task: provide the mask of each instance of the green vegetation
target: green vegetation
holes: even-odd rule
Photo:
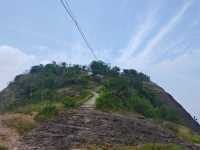
[[[125,100],[121,99],[117,96],[113,95],[109,92],[106,90],[104,90],[101,95],[97,100],[96,105],[97,103],[97,108],[98,108],[102,109],[107,110],[111,109],[115,111],[121,111],[125,110],[130,111],[134,111],[144,115],[144,116],[149,117],[153,117],[157,115],[154,111],[152,106],[151,103],[144,98],[139,97],[136,93],[131,95],[130,97]]]
[[[124,70],[124,71],[116,76],[109,76],[109,78],[103,83],[104,87],[101,92],[99,99],[97,99],[97,108],[105,110],[123,110],[135,112],[139,113],[147,117],[161,119],[175,122],[180,123],[181,121],[179,116],[176,110],[156,99],[154,94],[149,91],[148,90],[143,88],[143,82],[147,82],[150,80],[149,77],[141,73],[138,73],[134,70]]]
[[[80,105],[84,102],[88,100],[92,95],[92,93],[88,90],[77,90],[81,92],[79,94],[79,96],[64,96],[62,97],[58,100],[57,101],[53,100],[43,100],[34,102],[30,101],[30,103],[28,103],[21,105],[16,105],[18,106],[13,105],[13,106],[9,108],[9,111],[19,113],[32,114],[34,112],[40,112],[47,106],[52,105],[50,106],[54,106],[58,109],[57,110],[61,111],[65,108],[74,107],[76,107]],[[76,91],[76,89],[70,89],[72,93],[73,92]],[[59,93],[62,93],[64,91],[59,91]]]
[[[71,108],[76,107],[80,105],[84,102],[88,100],[92,95],[90,91],[88,90],[81,90],[80,95],[76,96],[68,96],[64,97],[58,101],[53,102],[49,101],[41,101],[40,103],[39,103],[40,105],[37,104],[35,108],[40,108],[35,112],[39,112],[38,113],[35,117],[36,120],[39,121],[43,121],[48,120],[53,118],[61,111],[65,108]],[[28,107],[30,106],[28,105],[27,105]],[[42,102],[42,106],[41,103],[41,102]],[[38,106],[40,107],[37,107]]]
[[[52,64],[33,66],[30,71],[30,73],[17,76],[14,81],[15,82],[10,83],[9,87],[15,91],[15,96],[14,94],[15,101],[12,100],[12,104],[7,107],[6,111],[19,112],[28,113],[41,111],[45,106],[50,104],[56,106],[62,107],[63,104],[66,108],[68,104],[72,106],[74,107],[79,105],[87,99],[84,98],[91,96],[90,89],[94,89],[93,85],[97,85],[90,79],[91,77],[89,76],[85,66],[74,65],[72,66],[67,66],[64,62],[60,65],[53,62]],[[73,98],[73,105],[68,103],[72,103]]]
[[[144,144],[146,145],[142,145],[139,150],[183,150],[183,148],[177,145],[173,144],[166,144],[168,145],[160,144]]]
[[[193,135],[192,131],[190,131],[192,130],[184,126],[172,123],[173,122],[164,122],[163,125],[164,127],[169,129],[173,131],[177,136],[178,137],[181,139],[185,140],[186,141],[198,144],[200,144],[200,136],[198,135]]]
[[[20,105],[15,107],[9,108],[9,111],[14,113],[18,113],[31,114],[34,112],[38,112],[42,110],[45,106],[50,105],[50,104],[53,105],[57,106],[59,103],[60,102],[53,102],[46,100],[42,101],[38,101],[37,103],[33,103],[27,104],[20,106]]]
[[[8,150],[8,148],[6,146],[0,145],[0,150]]]
[[[94,145],[88,146],[87,150],[184,150],[184,148],[182,148],[182,147],[175,144],[162,144],[154,143],[152,144],[147,144],[136,146],[114,146],[108,145],[98,146]]]
[[[100,146],[94,145],[89,145],[91,146],[87,146],[87,148],[83,148],[80,150],[139,150],[138,146],[119,146],[105,145]]]
[[[12,103],[7,108],[7,110],[11,111],[27,113],[38,112],[42,113],[46,105],[50,105],[55,106],[57,110],[61,110],[65,108],[76,107],[80,105],[91,96],[91,91],[96,89],[101,86],[100,96],[97,102],[97,108],[105,110],[112,110],[116,111],[120,110],[140,113],[146,117],[166,120],[178,123],[182,123],[179,115],[174,108],[172,108],[158,98],[156,97],[156,93],[144,87],[144,83],[151,83],[150,77],[133,69],[127,69],[121,70],[117,67],[112,67],[101,61],[93,61],[89,66],[73,65],[67,65],[66,63],[58,64],[54,62],[50,64],[34,66],[31,68],[29,73],[17,76],[13,82],[8,86],[16,93],[11,98]]]
[[[77,102],[72,98],[68,97],[63,100],[63,104],[65,108],[71,108],[76,106],[77,104]]]
[[[101,74],[105,76],[105,77],[102,83],[103,88],[101,88],[100,97],[96,100],[96,105],[98,109],[109,111],[126,111],[135,112],[143,115],[149,118],[154,118],[157,120],[164,120],[179,124],[184,124],[175,108],[172,107],[160,100],[156,94],[160,92],[159,89],[150,89],[146,88],[147,84],[145,83],[150,83],[150,78],[142,73],[138,73],[137,71],[131,69],[129,70],[124,70],[121,72],[116,68],[117,72],[111,73],[113,69],[108,66],[105,68],[105,64],[101,62],[97,65],[97,62],[95,63],[98,67],[95,73]],[[176,125],[178,126],[176,130],[173,130],[177,135],[179,137],[190,142],[198,141],[198,136],[194,137],[192,134],[191,130],[181,125]],[[105,69],[98,69],[103,67]]]
[[[193,143],[195,143],[200,144],[200,136],[198,135],[193,135],[192,139]]]
[[[48,104],[50,105],[45,106],[35,117],[35,120],[39,121],[43,121],[51,119],[57,115],[58,113],[58,111],[56,107],[52,105]]]
[[[164,98],[158,96],[159,89],[146,88],[148,84],[152,84],[150,77],[133,69],[127,69],[121,70],[117,67],[112,67],[101,61],[93,61],[89,66],[71,65],[67,65],[66,63],[58,64],[54,62],[50,64],[44,65],[33,66],[28,73],[17,76],[13,82],[9,84],[9,87],[1,98],[2,102],[5,96],[6,98],[6,103],[9,102],[9,106],[5,107],[7,111],[34,114],[34,119],[40,122],[52,119],[63,110],[78,107],[89,99],[92,95],[92,91],[98,91],[100,95],[96,102],[96,107],[99,109],[109,111],[124,111],[138,113],[148,118],[153,118],[160,122],[170,121],[162,125],[167,128],[175,132],[178,137],[189,142],[200,143],[200,136],[193,135],[190,129],[178,124],[183,124],[179,114],[176,110],[176,107],[171,106],[166,103]],[[165,144],[146,144],[139,146],[113,147],[113,149],[120,150],[184,150],[180,147],[173,144],[163,145]],[[23,135],[38,125],[34,121],[19,119],[12,119],[5,122],[7,126],[14,128],[22,135]],[[101,149],[96,146],[92,146],[90,150]],[[106,149],[108,147],[103,147],[102,149]],[[177,123],[177,124],[170,123],[172,122]]]
[[[16,108],[16,107],[32,103],[33,104],[35,104],[42,101],[47,101],[56,102],[61,100],[67,96],[69,95],[71,96],[75,96],[80,93],[74,92],[73,94],[73,91],[80,91],[80,89],[87,89],[89,88],[88,84],[88,80],[87,78],[88,76],[86,71],[84,71],[84,67],[76,65],[67,67],[63,64],[62,65],[58,65],[54,62],[55,63],[45,65],[45,66],[41,65],[32,67],[29,74],[20,75],[15,78],[15,81],[10,84],[11,89],[12,88],[17,89],[16,94],[15,96],[17,101],[14,102],[8,109]],[[74,90],[70,91],[66,91],[60,92],[60,90],[64,88],[68,88],[69,87]],[[20,98],[20,100],[17,99]]]

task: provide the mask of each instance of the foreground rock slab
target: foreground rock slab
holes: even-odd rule
[[[80,108],[78,109],[70,110],[62,113],[54,120],[47,122],[43,124],[39,127],[35,129],[23,138],[20,144],[17,149],[20,150],[65,150],[73,148],[77,148],[84,145],[89,145],[93,144],[100,145],[106,144],[115,145],[133,145],[145,143],[174,143],[185,146],[189,150],[199,150],[199,148],[193,145],[187,144],[180,140],[169,130],[167,130],[156,124],[153,121],[135,117],[130,117],[122,115],[110,113],[103,112],[92,109],[86,108]]]

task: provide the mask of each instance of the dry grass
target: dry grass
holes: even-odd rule
[[[21,114],[7,113],[3,113],[5,114],[0,114],[0,150],[13,150],[18,142],[20,138],[20,135],[22,135],[29,131],[34,127],[35,127],[35,123],[32,116],[28,115]]]
[[[135,146],[118,146],[106,145],[100,146],[94,145],[86,146],[86,148],[72,149],[75,150],[184,150],[183,148],[177,145],[173,144],[163,144],[156,143],[152,144],[147,144]]]
[[[115,146],[111,145],[107,144],[109,145],[104,145],[100,146],[94,145],[84,146],[81,148],[76,149],[78,148],[72,149],[74,150],[140,150],[138,146]]]
[[[184,126],[176,124],[169,122],[165,122],[163,123],[164,127],[165,127],[173,131],[177,136],[178,137],[183,140],[188,142],[192,142],[198,144],[200,144],[200,135],[193,135],[192,131],[190,131],[192,130]]]
[[[9,114],[4,117],[4,120],[2,120],[3,124],[4,125],[10,128],[14,129],[21,135],[23,135],[31,130],[36,127],[37,124],[36,123],[33,119],[33,117],[29,115],[19,114]]]

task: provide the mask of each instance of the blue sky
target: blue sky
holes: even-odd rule
[[[197,116],[200,120],[200,96],[199,92],[200,86],[200,19],[200,0],[102,0],[70,0],[71,8],[95,50],[97,57],[113,65],[118,65],[124,68],[134,68],[151,76],[152,80],[160,85],[174,96],[191,114]],[[65,12],[58,0],[47,0],[43,1],[39,0],[7,0],[1,2],[0,11],[0,89],[2,89],[13,79],[15,75],[23,72],[33,64],[46,63],[55,60],[59,62],[64,61],[71,63],[75,63],[88,64],[93,58],[89,51],[86,47],[70,18],[65,16]]]

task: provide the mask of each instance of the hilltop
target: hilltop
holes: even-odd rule
[[[18,75],[0,94],[0,111],[3,113],[15,113],[30,114],[37,123],[37,127],[31,127],[36,128],[23,134],[22,147],[28,146],[32,147],[37,146],[41,147],[37,149],[63,149],[67,147],[66,143],[73,146],[80,146],[86,144],[92,144],[103,145],[107,143],[112,145],[124,145],[152,143],[164,143],[162,144],[172,143],[177,144],[189,149],[196,149],[192,142],[199,140],[198,134],[200,134],[200,126],[196,120],[168,93],[151,80],[150,77],[133,69],[120,69],[118,66],[112,67],[101,61],[93,61],[89,66],[75,65],[69,65],[65,63],[59,64],[55,62],[45,65],[41,65],[33,66],[28,73]],[[54,140],[58,138],[61,140]]]

